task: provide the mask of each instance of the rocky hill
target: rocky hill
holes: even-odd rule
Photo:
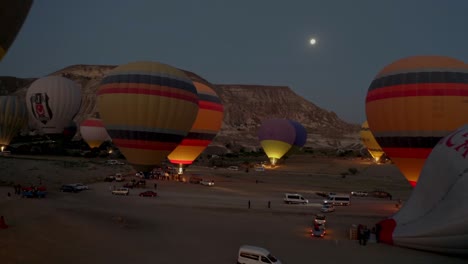
[[[346,123],[337,116],[334,112],[330,112],[320,108],[295,93],[291,88],[283,86],[271,86],[228,84],[215,84],[214,88],[223,102],[225,109],[225,115],[222,128],[211,145],[226,149],[226,145],[231,150],[241,149],[250,150],[258,149],[260,145],[257,139],[257,130],[262,120],[268,118],[287,118],[295,120],[304,125],[308,132],[307,147],[320,148],[351,149],[357,149],[361,147],[359,139],[359,125]],[[83,97],[82,106],[74,121],[78,124],[89,116],[98,111],[95,94],[104,75],[116,66],[110,65],[73,65],[50,74],[62,76],[73,80],[81,84]],[[0,94],[16,94],[24,97],[29,84],[36,79],[31,78],[25,79],[10,77],[0,77]]]

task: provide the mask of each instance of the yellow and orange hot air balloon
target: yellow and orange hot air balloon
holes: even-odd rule
[[[183,166],[192,164],[195,159],[200,155],[211,142],[217,134],[221,127],[223,119],[223,106],[220,99],[215,92],[208,81],[193,73],[188,71],[184,71],[187,76],[192,80],[197,90],[198,96],[199,111],[195,121],[189,133],[183,140],[168,156],[171,163],[178,165],[178,173],[183,174]]]
[[[9,1],[1,1],[0,6],[0,60],[2,59],[14,41],[24,22],[28,14],[30,9],[33,2],[32,0],[17,0]]]
[[[196,88],[184,72],[168,65],[160,63],[143,61],[130,63],[116,67],[104,77],[97,93],[100,116],[113,142],[119,149],[134,168],[139,171],[148,172],[165,160],[168,154],[172,152],[188,133],[194,122],[198,112],[198,98]]]
[[[25,102],[16,96],[0,96],[0,150],[3,151],[5,147],[9,145],[12,139],[17,135],[19,131],[27,125],[28,118],[26,105]]]
[[[377,142],[375,138],[369,128],[368,123],[366,120],[361,126],[360,134],[360,138],[362,143],[366,148],[374,160],[375,162],[379,162],[381,158],[385,153]]]
[[[412,186],[416,185],[421,170],[425,161],[432,149],[440,139],[449,134],[458,127],[468,123],[468,65],[461,61],[453,58],[441,56],[414,56],[401,59],[387,66],[380,71],[372,82],[368,90],[366,101],[366,113],[369,126],[377,141],[384,151],[400,170]]]

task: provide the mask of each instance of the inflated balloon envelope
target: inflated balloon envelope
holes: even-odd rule
[[[380,240],[385,243],[411,248],[449,254],[468,255],[468,126],[467,124],[439,141],[424,164],[419,181],[408,200],[398,213],[388,219],[384,220],[379,223],[381,227]]]

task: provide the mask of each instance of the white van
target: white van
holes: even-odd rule
[[[285,193],[284,195],[284,199],[283,199],[286,204],[297,203],[307,204],[308,202],[309,201],[302,196],[302,195],[295,193],[296,194],[290,193]]]
[[[242,245],[239,250],[237,264],[249,264],[268,263],[281,264],[281,261],[276,258],[267,250],[263,248],[254,246],[246,245]]]
[[[348,194],[329,194],[327,198],[323,201],[325,205],[326,204],[341,205],[346,205],[346,206],[350,205],[350,195]]]

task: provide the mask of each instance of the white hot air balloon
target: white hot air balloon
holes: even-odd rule
[[[58,76],[47,76],[34,81],[28,89],[26,95],[26,101],[28,109],[31,126],[38,129],[45,134],[58,134],[63,132],[64,128],[71,122],[81,106],[81,86],[69,79]]]
[[[468,256],[468,124],[440,140],[434,148],[424,164],[418,183],[409,198],[400,211],[390,218],[378,223],[379,241],[399,246],[447,254],[462,255]]]

